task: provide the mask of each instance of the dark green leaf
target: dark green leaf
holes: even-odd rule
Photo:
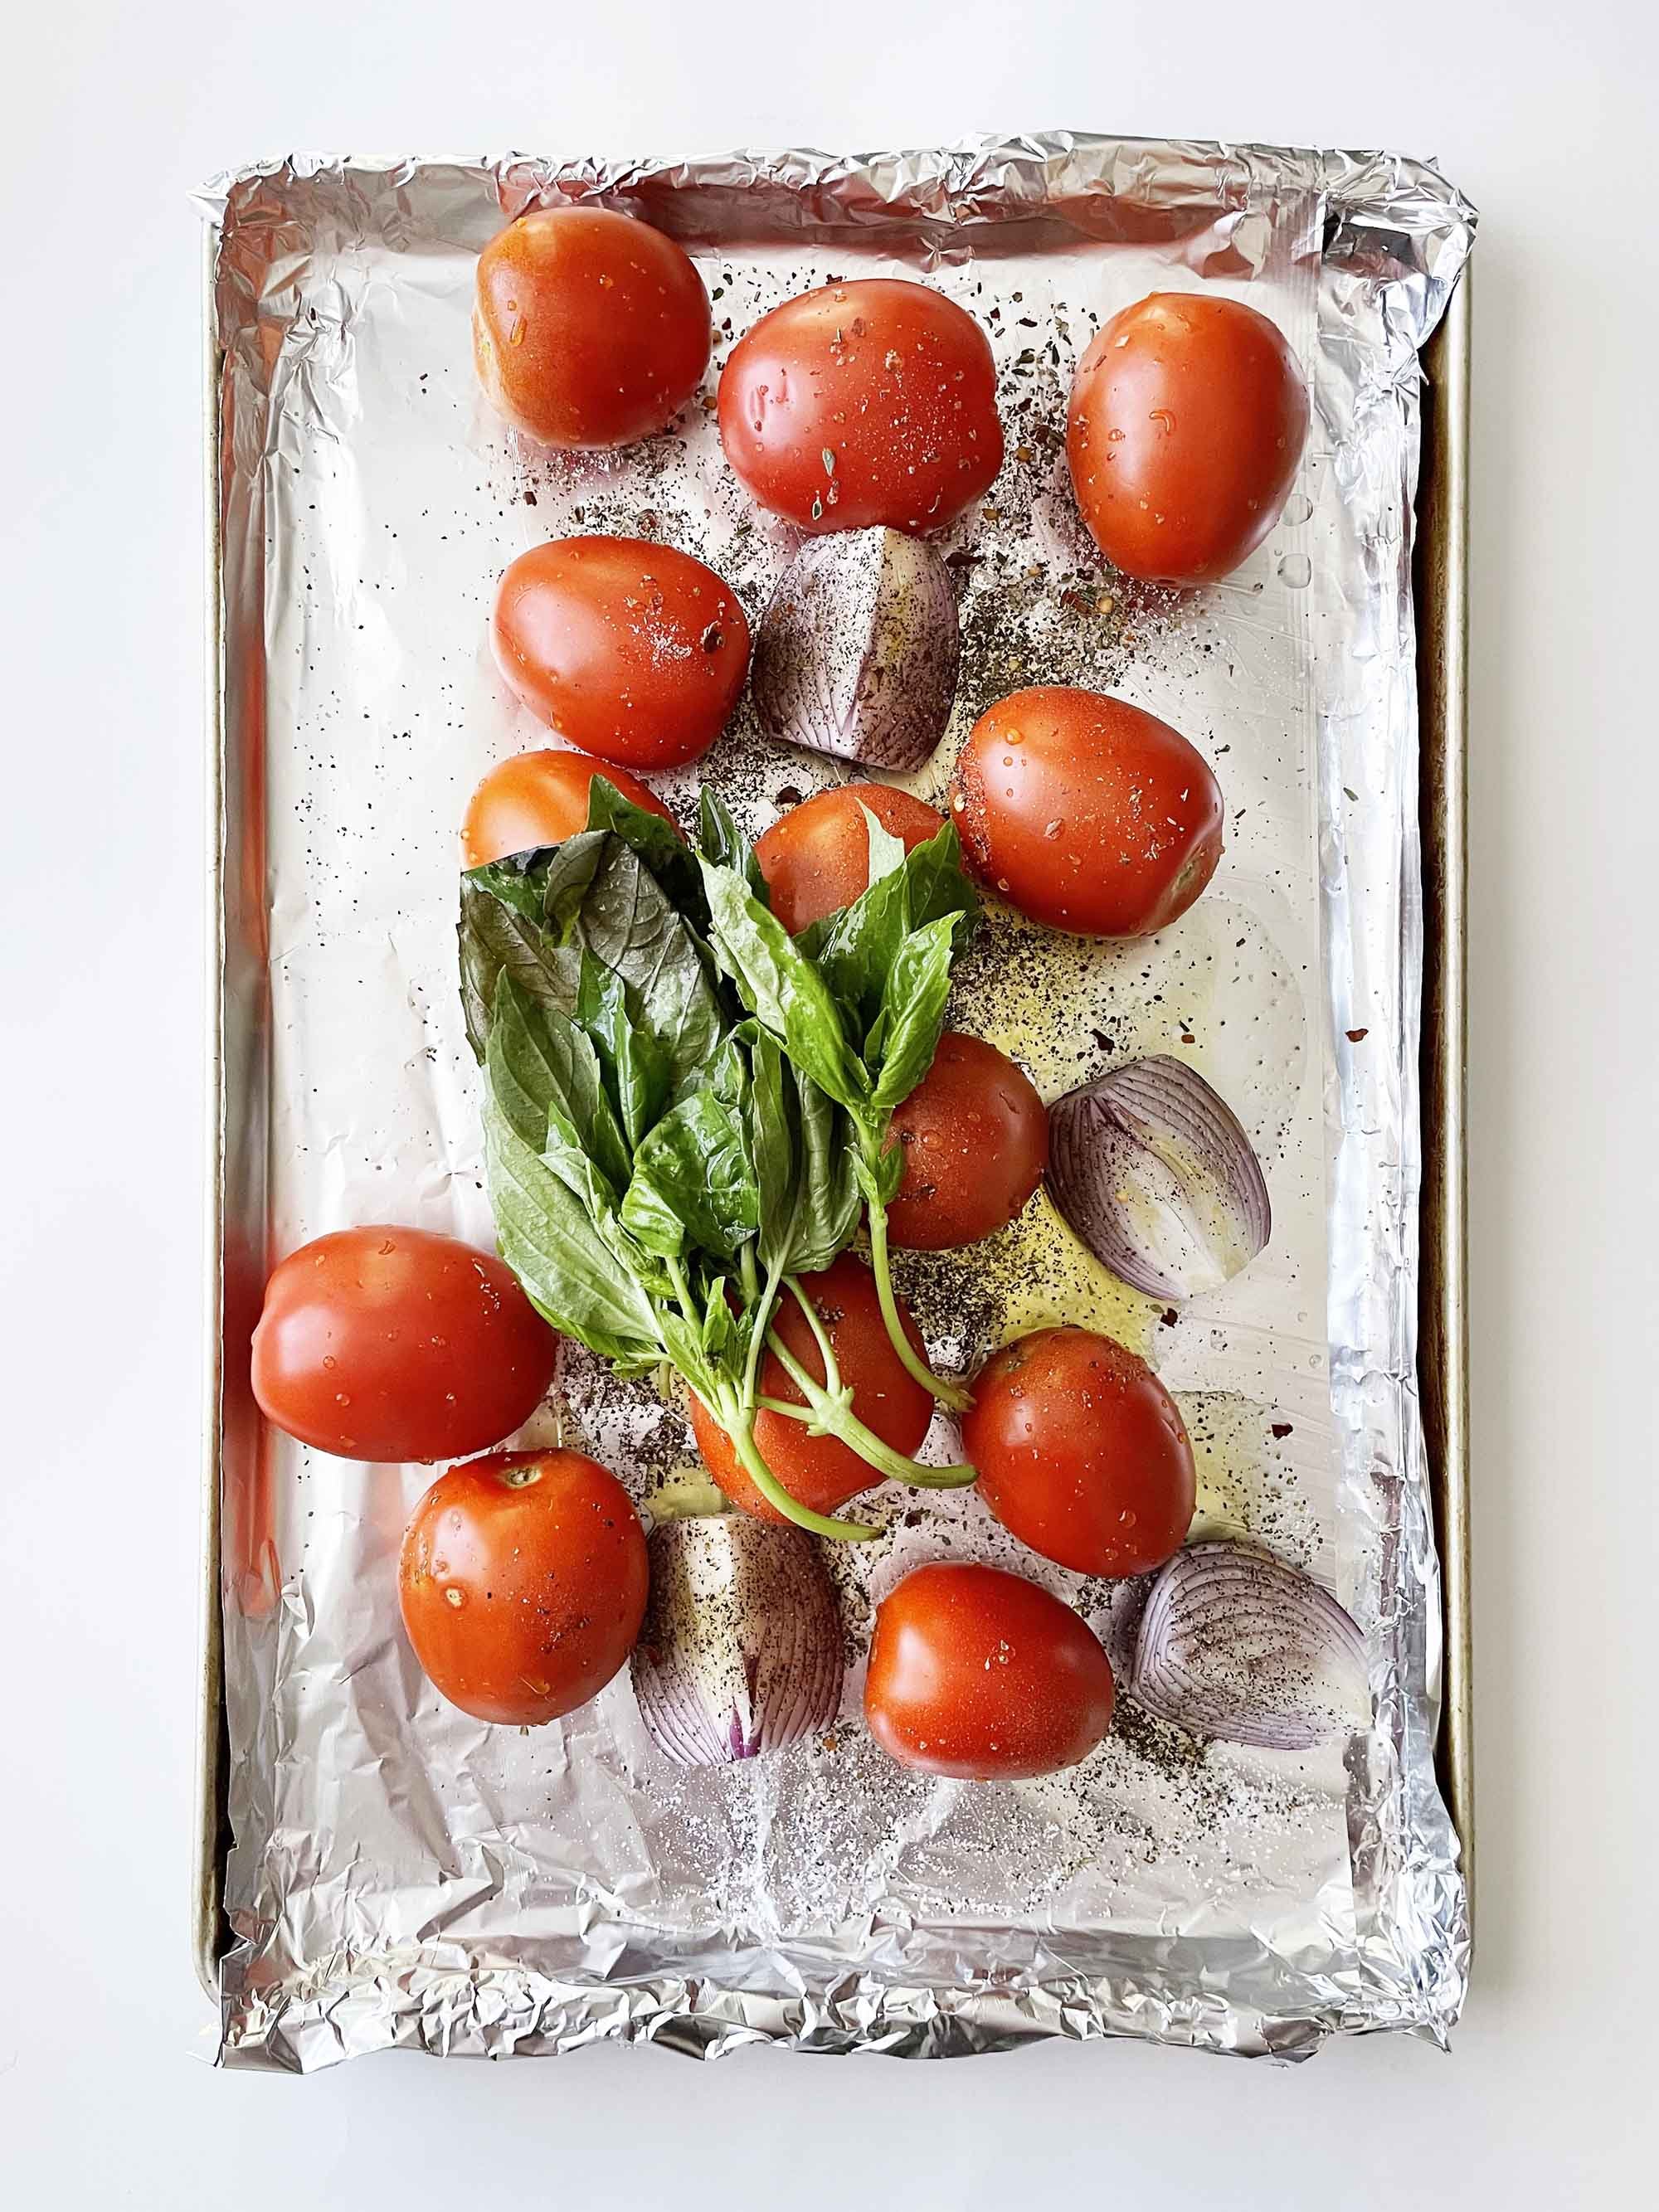
[[[546,854],[543,883],[544,921],[558,939],[567,937],[612,845],[607,832],[582,831],[568,838]]]
[[[462,878],[459,938],[461,992],[468,1038],[476,1057],[483,1060],[498,976],[506,971],[536,1003],[551,1011],[569,1012],[574,1006],[578,973],[577,957],[572,949],[559,946],[537,921],[526,917],[514,904],[504,902],[483,879],[482,870]]]
[[[700,1326],[671,1310],[663,1312],[659,1321],[663,1340],[673,1364],[697,1395],[708,1401],[714,1393],[718,1365],[703,1342]]]
[[[534,1152],[545,1149],[550,1129],[567,1145],[576,1148],[596,1167],[613,1206],[630,1175],[630,1153],[604,1085],[599,1059],[589,1036],[561,1012],[537,1006],[507,972],[498,980],[487,1065],[492,1093],[519,1137]]]
[[[793,1063],[840,1103],[867,1107],[868,1085],[862,1066],[850,1050],[837,1003],[817,966],[798,951],[781,925],[753,896],[740,873],[706,861],[703,867],[715,950],[748,1007],[782,1044]]]
[[[912,933],[901,947],[890,972],[883,998],[883,1054],[872,1103],[875,1116],[884,1119],[914,1089],[931,1065],[944,1023],[957,916],[948,913]]]
[[[650,871],[672,902],[699,921],[704,912],[700,871],[686,843],[672,826],[659,816],[627,800],[607,778],[597,774],[590,783],[587,830],[609,831],[629,847]]]
[[[554,848],[530,849],[467,872],[463,881],[487,893],[527,921],[539,923],[545,916],[545,881]]]
[[[576,1018],[598,1053],[606,1089],[619,1119],[629,1155],[668,1105],[674,1074],[667,1050],[647,1028],[635,1022],[629,1010],[627,988],[621,976],[583,952]],[[625,1166],[617,1188],[625,1189],[630,1170]]]
[[[486,1169],[500,1249],[533,1303],[555,1328],[576,1338],[597,1353],[637,1373],[654,1364],[661,1357],[650,1299],[603,1240],[580,1198],[521,1140],[493,1097],[485,1103]]]
[[[666,1057],[673,1097],[683,1096],[701,1083],[727,1028],[705,953],[695,933],[634,852],[613,840],[581,902],[577,926],[581,940],[599,963],[617,974],[626,986],[629,1017],[659,1045]]]

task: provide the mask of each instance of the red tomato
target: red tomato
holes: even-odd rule
[[[791,809],[757,839],[755,854],[769,884],[774,913],[793,935],[854,901],[869,886],[868,831],[862,810],[866,809],[909,851],[938,834],[945,821],[936,810],[902,791],[874,782],[833,786]]]
[[[404,1626],[421,1665],[443,1697],[477,1719],[509,1725],[538,1725],[570,1712],[592,1698],[624,1666],[639,1633],[648,1591],[647,1550],[642,1527],[625,1489],[602,1465],[572,1450],[554,1449],[495,1455],[451,1468],[420,1499],[405,1532],[399,1564],[399,1596]]]
[[[606,448],[629,444],[663,428],[696,391],[708,362],[712,336],[709,302],[696,268],[680,246],[654,228],[613,210],[581,207],[529,211],[488,244],[479,259],[473,325],[475,361],[486,395],[510,422],[534,439],[561,447]]]
[[[901,1249],[945,1250],[975,1243],[1017,1218],[1035,1190],[1048,1162],[1048,1123],[1043,1102],[1023,1071],[994,1047],[973,1035],[945,1031],[927,1074],[893,1114],[893,1127],[904,1151],[904,1178],[888,1210],[890,1242]]]
[[[867,279],[832,284],[788,301],[757,322],[732,350],[719,383],[719,422],[726,459],[758,502],[815,532],[882,526],[918,532],[945,527],[988,490],[1001,466],[1005,445],[995,400],[995,370],[988,340],[972,316],[930,287],[905,280]]]
[[[700,757],[724,728],[744,688],[750,653],[750,629],[736,595],[713,570],[682,551],[639,540],[592,535],[548,542],[518,556],[501,580],[492,620],[492,641],[501,672],[522,702],[568,739],[607,761],[648,769],[672,767]]]
[[[1237,567],[1266,538],[1279,518],[1299,464],[1310,419],[1308,392],[1294,355],[1277,327],[1260,313],[1230,300],[1189,294],[1155,294],[1118,313],[1101,331],[1081,358],[1069,401],[1068,453],[1073,484],[1085,524],[1109,561],[1132,575],[1189,586],[1208,582]]]
[[[404,1227],[378,1224],[327,1234],[289,1255],[270,1276],[252,1343],[252,1387],[267,1419],[320,1450],[369,1462],[428,1461],[481,1450],[519,1428],[542,1399],[552,1379],[558,1341],[504,1262],[449,1237]]]
[[[1186,1538],[1195,1505],[1195,1472],[1190,1445],[1176,1403],[1146,1364],[1114,1340],[1079,1328],[1060,1326],[1029,1334],[995,1353],[974,1381],[974,1403],[962,1421],[964,1455],[979,1472],[981,1492],[995,1517],[1032,1550],[1079,1573],[1126,1577],[1154,1569],[1174,1553]]]
[[[501,762],[483,778],[469,804],[462,833],[464,865],[471,868],[529,849],[559,843],[586,828],[591,785],[595,774],[610,782],[625,799],[678,827],[668,810],[647,786],[627,770],[580,752],[544,750],[524,752]]]
[[[917,1450],[930,1425],[934,1405],[931,1395],[908,1373],[893,1349],[882,1319],[874,1279],[860,1261],[843,1253],[826,1270],[799,1279],[829,1338],[844,1382],[853,1389],[852,1413],[884,1442],[907,1455]],[[832,1514],[846,1502],[884,1479],[878,1471],[838,1438],[810,1435],[803,1424],[763,1409],[755,1418],[754,1437],[762,1456],[781,1486],[799,1502],[822,1514]],[[779,1522],[785,1518],[762,1498],[741,1465],[731,1440],[695,1395],[690,1407],[696,1443],[714,1480],[732,1503],[758,1518]],[[793,1297],[786,1291],[778,1304],[774,1328],[801,1366],[817,1381],[824,1380],[825,1364],[809,1325]],[[760,1393],[784,1402],[805,1405],[805,1395],[769,1351],[762,1362]],[[899,1310],[908,1339],[925,1360],[926,1348],[920,1333],[901,1304]]]
[[[915,1570],[896,1586],[878,1609],[865,1692],[865,1714],[872,1735],[899,1764],[932,1774],[979,1780],[1012,1780],[1037,1776],[1074,1765],[1094,1749],[1109,1729],[1115,1698],[1113,1671],[1098,1639],[1072,1608],[1025,1578],[995,1568],[965,1563],[934,1563]]]
[[[951,801],[968,866],[1031,920],[1078,933],[1133,938],[1158,931],[1183,915],[1208,884],[1223,851],[1224,805],[1219,786],[1202,755],[1170,726],[1128,702],[1073,687],[1043,686],[1018,691],[989,709],[974,727],[957,763]]]

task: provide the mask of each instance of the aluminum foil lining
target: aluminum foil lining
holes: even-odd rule
[[[1434,1781],[1440,1598],[1414,1387],[1420,912],[1411,544],[1422,347],[1469,252],[1474,213],[1434,171],[1402,158],[1056,136],[847,160],[805,152],[678,163],[283,160],[217,179],[201,197],[216,234],[225,659],[223,1586],[232,1824],[221,2049],[225,2063],[305,2070],[387,2045],[501,2057],[637,2037],[708,2056],[752,2040],[933,2057],[1048,2036],[1130,2035],[1239,2053],[1301,2057],[1328,2033],[1402,2027],[1443,2041],[1462,2000],[1468,1942],[1457,1846]],[[400,1636],[393,1568],[404,1518],[430,1472],[350,1465],[266,1433],[247,1399],[246,1340],[268,1264],[302,1239],[351,1222],[405,1219],[488,1242],[475,1084],[454,987],[455,824],[482,770],[544,735],[507,696],[488,661],[483,618],[499,569],[529,543],[584,526],[672,539],[714,562],[757,614],[797,539],[749,504],[722,465],[708,404],[625,456],[556,456],[520,446],[478,398],[467,337],[474,258],[505,217],[533,203],[597,197],[669,229],[698,259],[725,347],[769,305],[830,275],[921,273],[977,314],[997,350],[1010,460],[982,508],[940,540],[963,593],[964,677],[951,734],[912,787],[935,793],[971,718],[1021,682],[1073,680],[1124,693],[1174,720],[1214,758],[1231,811],[1223,870],[1188,918],[1143,947],[1080,946],[994,915],[962,973],[957,1017],[1013,1049],[1050,1097],[1128,1051],[1174,1051],[1198,1065],[1245,1121],[1267,1166],[1276,1233],[1260,1261],[1225,1288],[1165,1313],[1091,1267],[1044,1206],[970,1255],[912,1261],[907,1287],[939,1352],[964,1358],[1037,1319],[1088,1319],[1146,1350],[1182,1403],[1200,1453],[1203,1525],[1250,1533],[1334,1589],[1367,1635],[1372,1718],[1345,1744],[1303,1756],[1206,1747],[1122,1704],[1114,1735],[1082,1769],[1028,1786],[931,1783],[892,1767],[863,1735],[856,1664],[834,1736],[738,1768],[686,1776],[654,1753],[623,1677],[570,1720],[532,1733],[483,1729],[439,1700]],[[1202,287],[1243,297],[1280,323],[1310,375],[1315,421],[1298,486],[1268,543],[1220,587],[1187,599],[1115,579],[1084,538],[1066,490],[1062,426],[1071,365],[1105,316],[1151,289]],[[572,1352],[529,1437],[579,1437],[643,1494],[689,1455],[679,1413]],[[887,1493],[890,1538],[836,1569],[854,1650],[884,1589],[923,1556],[1013,1557],[971,1495]],[[754,830],[835,766],[768,744],[744,716],[703,763]],[[1122,1650],[1139,1595],[1018,1556]]]

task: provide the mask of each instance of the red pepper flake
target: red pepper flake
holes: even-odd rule
[[[1293,1425],[1287,1423],[1275,1423],[1271,1425],[1271,1434],[1275,1440],[1281,1440],[1291,1433]]]
[[[1174,1328],[1179,1320],[1178,1310],[1171,1307],[1164,1309],[1160,1317],[1161,1325],[1167,1328]]]
[[[1348,1030],[1346,1034],[1348,1042],[1357,1044],[1364,1040],[1369,1034],[1368,1029],[1364,1028]]]

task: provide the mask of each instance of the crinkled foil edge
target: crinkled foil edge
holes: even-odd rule
[[[1377,1212],[1334,1199],[1330,1341],[1334,1406],[1345,1441],[1345,1482],[1385,1526],[1391,1632],[1369,1753],[1382,1761],[1352,1842],[1360,1917],[1354,1972],[1308,1976],[1294,2007],[1255,2006],[1241,1995],[1251,1963],[1232,1945],[1217,1975],[1154,1944],[1125,1945],[1122,1968],[1018,1981],[1000,1972],[979,1987],[908,1985],[850,1968],[839,1977],[817,1961],[793,1990],[763,1992],[672,1976],[625,1983],[549,1977],[437,1945],[404,1955],[334,1954],[302,1985],[262,1992],[240,1942],[222,1961],[222,2063],[307,2072],[358,2051],[394,2046],[474,2056],[539,2055],[606,2039],[651,2041],[702,2057],[762,2041],[811,2050],[940,2057],[1007,2047],[1037,2038],[1126,2036],[1237,2055],[1303,2059],[1332,2033],[1403,2028],[1445,2045],[1468,1980],[1468,1926],[1457,1843],[1434,1775],[1440,1667],[1440,1588],[1415,1377],[1419,1153],[1418,1055],[1423,941],[1417,813],[1417,723],[1410,520],[1420,452],[1420,349],[1438,322],[1473,243],[1475,210],[1431,166],[1395,155],[1114,139],[1060,131],[930,151],[835,157],[809,150],[667,162],[494,159],[372,161],[305,153],[217,176],[196,197],[218,235],[221,307],[240,282],[228,245],[239,224],[281,225],[284,187],[300,179],[337,181],[349,207],[356,179],[411,195],[457,170],[493,172],[505,208],[603,191],[639,200],[707,187],[763,196],[771,216],[812,234],[902,223],[939,259],[958,258],[972,226],[1091,195],[1133,205],[1247,210],[1266,198],[1308,194],[1322,220],[1322,269],[1336,276],[1334,315],[1321,292],[1320,371],[1345,345],[1340,304],[1344,283],[1365,285],[1382,303],[1386,358],[1362,398],[1398,475],[1404,522],[1383,625],[1394,684],[1386,739],[1395,749],[1386,788],[1397,832],[1390,858],[1397,934],[1387,1111],[1394,1149],[1376,1153],[1376,1099],[1337,1056],[1340,1123],[1331,1165],[1334,1193],[1389,1186],[1380,1214],[1388,1246],[1386,1346],[1359,1326],[1344,1279],[1376,1271],[1373,1254],[1336,1249]],[[1335,1039],[1355,1028],[1352,891],[1344,866],[1322,866],[1328,1016]],[[1342,733],[1322,732],[1321,848],[1339,853]]]

